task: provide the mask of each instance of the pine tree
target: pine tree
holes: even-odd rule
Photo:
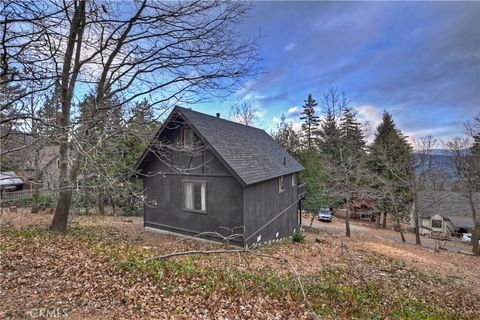
[[[344,149],[349,155],[354,156],[361,157],[365,153],[366,145],[360,123],[357,119],[353,109],[351,108],[347,108],[343,111],[343,115],[340,124],[340,142]]]
[[[337,195],[341,196],[344,202],[346,211],[345,221],[346,229],[346,237],[351,235],[349,222],[350,214],[350,204],[353,199],[361,196],[364,190],[366,190],[365,182],[366,178],[364,167],[365,151],[365,143],[360,124],[356,118],[354,110],[350,108],[344,108],[339,126],[340,135],[336,147],[335,157],[328,157],[329,179],[333,189]]]
[[[285,149],[292,155],[297,158],[298,158],[300,146],[300,140],[299,136],[293,129],[292,123],[287,122],[285,115],[282,113],[279,124],[277,126],[277,131],[273,133],[273,137],[275,141],[276,141]]]
[[[318,142],[320,151],[324,156],[335,157],[336,155],[337,147],[340,140],[340,129],[337,123],[336,117],[334,115],[328,114],[324,120],[322,121],[321,128],[318,133],[319,137],[319,141]]]
[[[318,144],[320,150],[324,157],[334,158],[338,158],[338,146],[340,142],[340,137],[341,135],[339,125],[339,121],[345,109],[348,108],[349,103],[344,93],[335,88],[330,88],[324,95],[322,99],[322,111],[325,116],[321,124],[320,130],[318,132],[319,139]]]
[[[308,149],[313,147],[317,139],[318,128],[320,122],[319,117],[315,115],[315,108],[318,104],[313,98],[311,94],[309,94],[307,100],[304,101],[305,103],[303,107],[302,115],[305,115],[300,117],[301,120],[304,120],[302,127],[303,134],[306,140],[306,145]]]
[[[378,212],[383,215],[383,227],[386,227],[387,212],[393,214],[398,223],[407,219],[408,211],[407,206],[410,201],[409,189],[405,182],[412,173],[412,151],[410,146],[402,132],[396,128],[392,116],[388,112],[384,112],[382,123],[378,126],[374,141],[370,147],[370,151],[368,159],[368,167],[377,176],[377,180],[376,188],[380,195],[376,202],[375,206]]]

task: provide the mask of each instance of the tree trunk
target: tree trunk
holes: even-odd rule
[[[310,227],[312,227],[315,216],[315,213],[312,213],[312,217],[310,223]]]
[[[420,228],[420,218],[418,214],[417,205],[416,201],[417,203],[416,194],[413,202],[412,207],[412,208],[414,223],[414,228],[416,241],[416,245],[420,245],[421,247]]]
[[[472,235],[471,239],[472,245],[472,252],[476,255],[480,255],[480,250],[479,241],[478,243],[480,236],[480,216],[478,219],[477,217],[476,210],[473,198],[473,194],[471,191],[468,195],[468,198],[471,209],[474,226],[472,230]]]
[[[402,243],[405,243],[406,241],[406,240],[403,230],[401,223],[399,219],[397,219],[397,224],[401,237]]]
[[[56,208],[53,219],[49,228],[50,231],[59,232],[65,232],[67,228],[68,216],[71,204],[72,192],[71,186],[59,191],[59,195]]]
[[[39,209],[39,203],[38,205],[39,197],[39,184],[42,180],[43,178],[43,174],[40,168],[39,167],[39,155],[37,152],[35,162],[35,172],[33,184],[33,192],[32,201],[31,212],[34,213],[38,213]]]
[[[349,205],[350,201],[348,200],[347,199],[346,206],[345,222],[346,230],[346,235],[347,237],[351,237],[350,222],[349,224],[350,218],[350,212]]]
[[[386,229],[387,221],[387,212],[385,212],[387,211],[383,212],[383,217],[382,228]]]
[[[67,228],[68,218],[69,213],[71,205],[73,186],[77,180],[78,175],[80,168],[80,166],[83,160],[83,156],[81,153],[77,152],[75,160],[72,165],[70,175],[63,176],[62,170],[60,170],[59,177],[59,186],[60,190],[56,208],[52,222],[49,228],[50,231],[59,232],[65,232]],[[62,167],[61,161],[59,166]],[[68,169],[67,165],[64,167]],[[68,161],[68,157],[67,159],[64,161]],[[68,147],[66,150],[68,151]]]
[[[100,192],[97,199],[97,204],[98,212],[100,215],[104,215],[105,214],[104,197],[103,187],[101,187]]]
[[[378,228],[380,228],[381,222],[381,214],[377,214],[375,218],[375,226]]]
[[[76,8],[71,22],[68,40],[62,68],[61,79],[59,86],[61,100],[61,116],[58,122],[60,127],[58,138],[59,146],[59,195],[55,212],[49,230],[56,232],[65,232],[67,228],[68,216],[70,210],[72,195],[72,182],[76,181],[80,165],[77,158],[76,168],[72,167],[69,178],[68,170],[69,162],[69,150],[68,145],[69,141],[70,119],[71,103],[77,76],[78,76],[78,70],[72,72],[71,68],[74,54],[79,60],[83,30],[82,21],[84,24],[86,2],[81,0]]]
[[[471,236],[472,242],[472,253],[474,253],[476,255],[480,255],[480,247],[479,243],[480,233],[480,219],[477,219],[477,220],[472,231],[472,238]]]
[[[31,212],[34,213],[38,213],[39,209],[38,201],[39,195],[37,180],[35,180],[33,184],[33,192],[32,199]]]
[[[108,195],[109,201],[112,208],[112,215],[115,216],[116,216],[115,204],[113,198],[112,194],[109,191]]]

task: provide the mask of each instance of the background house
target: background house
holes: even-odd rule
[[[448,191],[423,191],[419,193],[418,202],[418,210],[421,220],[421,234],[432,234],[451,235],[456,232],[461,233],[467,232],[471,230],[473,226],[473,220],[471,214],[471,210],[467,198],[463,196],[460,192]],[[476,193],[474,197],[474,201],[480,204],[480,193]]]
[[[39,188],[54,190],[58,187],[58,177],[59,169],[58,160],[59,146],[48,139],[34,139],[30,133],[13,130],[1,137],[2,156],[1,161],[3,171],[13,171],[24,180],[24,189],[30,188],[35,182]]]
[[[297,173],[303,170],[302,166],[263,130],[204,114],[176,106],[136,165],[136,171],[143,180],[145,192],[144,226],[190,235],[199,235],[214,237],[211,233],[215,232],[223,235],[240,234],[231,241],[246,246],[290,236],[298,224],[298,207],[301,195],[299,191]]]
[[[5,172],[0,172],[0,191],[15,191],[22,190],[24,186],[25,183],[23,179],[14,172],[12,171],[9,171]]]

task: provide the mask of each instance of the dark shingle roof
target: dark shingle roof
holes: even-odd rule
[[[180,107],[176,107],[176,109],[182,113],[190,124],[197,129],[206,141],[238,176],[246,186],[252,184],[303,170],[305,168],[281,146],[269,135],[263,130],[212,116]]]
[[[243,185],[249,185],[304,170],[303,166],[281,146],[268,134],[263,130],[205,114],[177,106],[173,110],[168,119],[178,112],[182,114],[186,122],[196,129],[200,135],[205,141],[237,177]],[[144,154],[137,165],[137,169],[141,164],[145,155]]]
[[[451,221],[456,225],[460,227],[473,227],[473,220],[471,214],[471,209],[467,198],[459,192],[449,191],[421,191],[418,196],[418,210],[421,217],[429,218],[436,214],[438,214]],[[474,202],[477,206],[480,205],[480,193],[474,193]]]

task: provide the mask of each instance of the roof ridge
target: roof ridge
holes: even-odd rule
[[[257,127],[251,126],[250,126],[237,122],[223,118],[218,117],[208,114],[191,109],[176,105],[175,108],[186,110],[189,112],[193,112],[201,115],[213,118],[217,120],[221,120],[227,122],[237,125],[241,126],[258,130],[268,134],[265,130]]]

